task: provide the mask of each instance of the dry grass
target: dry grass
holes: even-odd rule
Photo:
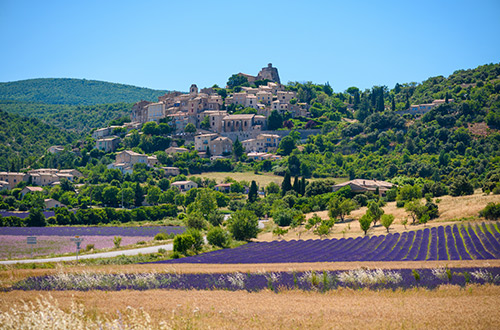
[[[254,179],[260,187],[264,187],[273,182],[279,184],[283,181],[283,177],[271,174],[266,173],[260,174],[256,174],[253,172],[209,172],[201,174],[193,175],[195,177],[207,178],[214,179],[217,183],[221,183],[228,177],[232,178],[237,181],[246,181],[250,182]]]
[[[445,286],[432,291],[420,289],[394,292],[389,290],[378,291],[341,289],[325,293],[294,291],[283,291],[277,294],[269,291],[250,293],[243,291],[232,292],[226,291],[178,291],[166,290],[106,292],[100,291],[84,292],[70,291],[46,292],[31,292],[17,291],[0,294],[0,310],[5,311],[22,301],[32,302],[41,296],[46,297],[53,296],[61,307],[68,310],[73,301],[85,306],[85,314],[90,318],[116,319],[117,311],[124,313],[128,309],[143,310],[151,316],[153,325],[162,319],[173,329],[284,329],[378,328],[409,328],[413,329],[432,328],[441,329],[500,328],[500,318],[498,318],[498,307],[500,303],[500,286],[486,286],[471,286],[465,289],[452,286]]]
[[[484,195],[479,190],[473,195],[456,197],[446,196],[440,197],[441,201],[438,203],[439,211],[439,218],[432,220],[425,225],[429,227],[455,224],[458,221],[465,220],[469,221],[474,220],[485,221],[485,219],[479,218],[479,212],[490,202],[500,203],[500,195]],[[331,233],[328,238],[344,238],[362,236],[363,233],[357,220],[366,213],[367,208],[363,207],[353,211],[345,223],[336,223],[333,228]],[[391,214],[395,216],[395,220],[390,229],[391,233],[422,229],[424,225],[411,226],[412,225],[403,226],[401,222],[409,216],[403,208],[396,208],[396,202],[391,202],[383,207],[386,214]],[[295,229],[290,229],[288,233],[282,237],[286,240],[299,239],[318,239],[319,237],[310,231],[306,231],[303,226]],[[372,227],[367,234],[371,235],[383,235],[387,233],[386,229],[378,223],[377,227]],[[269,241],[278,239],[270,232],[259,234],[258,241]],[[324,219],[328,219],[328,211],[315,212],[319,216]],[[306,215],[307,220],[315,213],[310,213]],[[411,223],[411,218],[409,218],[407,223]]]
[[[299,272],[312,270],[317,271],[327,270],[328,271],[356,269],[360,267],[366,267],[372,269],[413,269],[447,267],[453,268],[468,267],[481,268],[496,267],[500,267],[500,260],[453,260],[449,261],[377,261],[355,262],[332,262],[310,263],[284,263],[262,264],[142,264],[120,265],[80,266],[52,269],[12,269],[4,271],[0,271],[0,287],[8,287],[14,283],[28,277],[59,274],[60,272],[69,273],[94,272],[97,273],[149,273],[153,272],[162,273],[205,273],[264,272],[295,271]]]
[[[192,176],[197,177],[214,179],[218,183],[224,182],[225,178],[230,177],[237,181],[246,181],[250,182],[254,179],[260,187],[266,187],[269,183],[273,182],[282,185],[283,177],[268,173],[255,174],[254,172],[208,172]],[[334,178],[336,183],[342,183],[348,181],[348,178]],[[308,179],[308,181],[313,181],[318,179]]]

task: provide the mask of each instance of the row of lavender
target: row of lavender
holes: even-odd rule
[[[500,259],[500,233],[496,225],[482,223],[484,224],[473,226],[463,226],[459,225],[428,228],[415,231],[380,236],[322,240],[257,242],[247,244],[234,249],[220,250],[185,258],[162,261],[159,263],[210,263],[214,264],[235,263],[278,263],[301,262],[368,261],[458,260],[483,259]]]
[[[146,237],[154,237],[157,233],[178,234],[185,232],[185,227],[177,226],[153,226],[131,227],[113,227],[109,226],[103,227],[73,227],[67,226],[65,227],[0,227],[0,235],[21,236],[131,236],[135,237],[139,236]]]
[[[374,269],[357,269],[345,271],[328,271],[245,273],[178,274],[174,273],[118,274],[91,273],[75,274],[62,274],[28,278],[14,284],[10,290],[79,290],[83,291],[94,290],[116,291],[121,290],[179,289],[213,290],[212,289],[258,291],[268,288],[272,290],[293,289],[327,291],[341,287],[380,289],[408,289],[416,287],[432,289],[440,285],[447,284],[465,286],[469,284],[500,284],[500,267],[484,269],[470,268],[457,268],[451,269],[443,268],[413,270],[407,269],[390,270]]]
[[[18,212],[4,211],[0,211],[0,216],[5,217],[12,216],[17,217],[23,219],[27,218],[29,216],[30,212]],[[46,218],[47,218],[55,216],[55,212],[53,211],[44,211],[43,213],[45,217]]]

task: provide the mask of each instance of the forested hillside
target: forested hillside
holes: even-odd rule
[[[34,103],[57,104],[78,105],[91,105],[117,103],[134,103],[141,100],[156,101],[159,96],[165,94],[167,91],[142,88],[128,85],[91,80],[62,78],[45,78],[41,79],[33,79],[11,82],[0,83],[0,100],[12,100],[29,102]]]
[[[124,116],[129,116],[133,103],[118,103],[110,104],[90,105],[86,106],[82,105],[50,104],[34,103],[15,101],[0,101],[0,109],[23,116],[38,118],[51,125],[80,133],[88,133],[91,129],[103,127],[107,126],[110,121]]]
[[[76,134],[65,131],[53,126],[44,123],[38,119],[23,117],[0,110],[0,171],[17,171],[22,168],[30,165],[47,152],[48,147],[55,145],[67,146],[71,151],[71,145],[78,137]]]
[[[311,118],[300,121],[293,118],[287,126],[298,127],[305,124],[311,127],[322,128],[323,134],[309,137],[300,150],[289,148],[286,154],[291,156],[274,171],[283,173],[287,167],[293,174],[318,177],[341,176],[382,179],[387,180],[401,175],[447,183],[458,176],[463,176],[477,184],[496,171],[500,163],[500,135],[498,130],[500,122],[500,64],[489,64],[474,69],[457,71],[448,78],[440,77],[429,78],[421,84],[397,84],[393,90],[383,86],[378,86],[362,91],[353,86],[345,92],[335,93],[326,85],[292,83],[288,85],[289,89],[296,90],[299,101],[311,102]],[[397,110],[407,110],[410,104],[429,103],[436,99],[448,99],[448,102],[423,115],[397,114]]]

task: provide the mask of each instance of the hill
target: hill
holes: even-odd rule
[[[23,117],[0,110],[0,171],[17,171],[21,168],[28,166],[35,162],[38,158],[45,154],[49,146],[56,145],[68,146],[79,137],[78,135],[60,129],[54,126],[45,123],[35,118],[31,118]]]
[[[40,79],[33,79],[0,83],[0,100],[11,100],[35,103],[76,105],[91,105],[117,103],[132,103],[142,100],[156,101],[158,96],[165,94],[168,91],[143,88],[121,84],[93,80],[62,78],[42,78]]]
[[[131,110],[133,103],[118,103],[110,104],[88,105],[47,104],[41,103],[33,103],[20,101],[0,100],[0,109],[12,113],[22,116],[38,118],[49,124],[61,128],[79,133],[88,133],[92,128],[106,127],[111,120],[130,115]]]

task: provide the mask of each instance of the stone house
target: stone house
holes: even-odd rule
[[[180,174],[180,169],[177,167],[160,167],[165,171],[165,175],[168,176],[176,176]]]
[[[126,150],[121,152],[116,155],[116,163],[125,163],[134,165],[134,164],[138,163],[142,163],[147,164],[148,162],[147,158],[148,156],[144,154],[140,154],[130,150]]]
[[[185,192],[191,190],[189,189],[197,188],[198,186],[195,182],[191,181],[179,181],[172,183],[171,186],[176,187],[182,192]]]
[[[113,136],[109,137],[96,139],[96,149],[102,150],[106,152],[111,152],[115,150],[120,142],[120,138],[116,136]]]
[[[350,181],[335,185],[332,188],[333,192],[337,191],[346,186],[350,186],[353,193],[362,193],[370,191],[373,192],[379,191],[379,195],[385,195],[386,191],[390,189],[396,185],[389,182],[383,181],[375,180],[356,179]]]
[[[255,139],[249,139],[242,141],[242,145],[247,152],[266,152],[277,149],[281,140],[281,136],[274,134],[259,134]]]
[[[147,114],[147,122],[153,121],[157,122],[161,119],[165,117],[165,104],[161,102],[156,102],[158,103],[151,103],[146,106]]]
[[[48,209],[60,207],[65,207],[67,206],[54,199],[50,198],[44,200],[45,208],[46,209]]]
[[[43,192],[43,188],[39,187],[35,187],[27,186],[23,188],[20,193],[23,198],[26,194],[36,192]]]
[[[29,178],[29,175],[25,173],[17,172],[0,172],[0,181],[3,181],[8,183],[8,189],[12,189],[19,183],[23,181],[27,182]]]
[[[165,150],[166,154],[171,155],[178,153],[182,153],[189,152],[189,150],[185,148],[180,147],[176,147],[172,146]]]
[[[213,155],[218,156],[230,154],[232,151],[232,147],[233,143],[232,142],[229,138],[225,137],[218,137],[210,141],[210,154]]]
[[[215,133],[211,133],[207,134],[203,134],[195,136],[194,141],[195,139],[195,150],[199,152],[203,152],[207,150],[210,146],[210,142],[214,139],[218,137],[219,137],[219,135]]]

